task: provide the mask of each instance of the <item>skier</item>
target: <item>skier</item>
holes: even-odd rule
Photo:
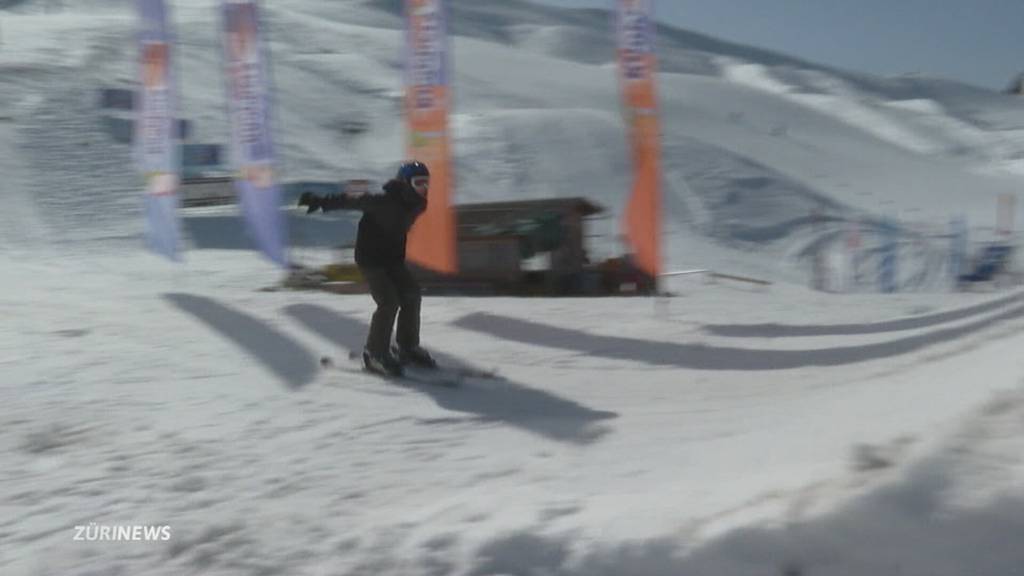
[[[301,195],[298,205],[307,207],[307,214],[320,210],[357,210],[363,213],[359,223],[355,252],[356,263],[368,284],[377,308],[373,315],[363,354],[363,363],[366,370],[386,376],[402,376],[404,363],[436,369],[436,363],[429,353],[420,346],[420,323],[421,289],[405,264],[407,234],[418,216],[426,210],[430,176],[427,165],[414,160],[402,165],[394,178],[383,185],[383,194],[347,194],[320,196],[307,192]],[[391,351],[391,340],[397,314],[396,350]]]

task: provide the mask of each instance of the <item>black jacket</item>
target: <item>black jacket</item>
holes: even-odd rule
[[[359,224],[355,252],[355,259],[358,266],[371,268],[391,266],[405,261],[407,234],[417,218],[426,210],[427,200],[416,192],[408,183],[398,180],[390,180],[383,187],[384,194],[364,194],[359,196],[331,195],[323,198],[320,204],[323,211],[336,210],[358,210],[364,212]]]

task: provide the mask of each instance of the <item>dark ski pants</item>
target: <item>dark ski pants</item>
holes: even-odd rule
[[[404,263],[385,267],[361,267],[362,275],[369,285],[370,293],[378,307],[373,315],[366,343],[366,349],[375,356],[380,356],[389,350],[396,316],[398,316],[396,342],[400,347],[409,348],[419,346],[421,294],[421,288]]]

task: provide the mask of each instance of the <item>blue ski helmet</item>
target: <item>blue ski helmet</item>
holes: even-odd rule
[[[430,176],[430,172],[426,165],[421,162],[414,160],[412,160],[401,165],[396,175],[396,179],[409,183],[414,177],[423,176]]]

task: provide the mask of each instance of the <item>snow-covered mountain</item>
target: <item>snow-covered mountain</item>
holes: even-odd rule
[[[878,219],[901,219],[908,234],[926,227],[943,231],[951,216],[965,213],[976,230],[994,227],[997,195],[1016,192],[1017,177],[1024,171],[1024,106],[1015,98],[948,81],[919,78],[882,79],[837,70],[663,26],[658,42],[661,69],[669,268],[703,266],[749,253],[749,243],[770,244],[786,265],[760,271],[756,261],[735,264],[778,279],[807,282],[806,244],[822,233],[812,227],[812,213],[834,221],[867,221],[867,236]],[[456,142],[457,202],[585,194],[612,210],[613,222],[619,215],[629,183],[629,169],[605,12],[567,10],[503,0],[452,3],[456,107],[452,121]],[[315,2],[288,0],[267,5],[274,66],[276,129],[287,180],[386,177],[402,155],[402,126],[399,106],[401,25],[398,0]],[[133,77],[132,13],[127,3],[85,3],[72,12],[43,13],[40,1],[7,13],[5,63],[15,70],[5,82],[16,85],[46,77],[12,106],[29,126],[23,144],[38,167],[39,188],[81,190],[75,197],[90,206],[67,211],[85,227],[110,221],[91,212],[93,207],[123,206],[113,219],[137,233],[136,176],[124,168],[131,158],[127,146],[110,146],[95,125],[95,93],[102,86],[130,85]],[[174,3],[173,12],[182,45],[179,57],[185,116],[195,122],[194,141],[224,143],[227,134],[213,4],[199,1]],[[600,253],[620,251],[609,228]],[[64,149],[52,145],[52,134],[63,121]],[[366,129],[353,134],[340,128],[353,121]],[[92,147],[84,149],[76,139],[89,139]],[[80,161],[65,162],[72,151]]]
[[[194,248],[178,266],[141,251],[141,185],[128,147],[111,141],[97,111],[97,89],[133,83],[135,20],[130,1],[27,1],[0,10],[0,311],[0,471],[0,574],[709,574],[891,574],[1007,576],[1024,562],[1012,536],[1021,533],[1021,294],[949,294],[945,231],[951,215],[967,215],[973,239],[991,236],[1000,194],[1017,194],[1024,167],[1024,101],[950,81],[918,77],[882,78],[827,67],[673,28],[658,30],[669,267],[703,267],[775,281],[762,290],[683,277],[670,282],[677,299],[425,299],[424,338],[446,363],[496,367],[502,378],[468,380],[460,390],[389,386],[357,372],[320,369],[318,357],[361,347],[370,305],[368,297],[259,291],[280,281],[279,272],[250,251]],[[452,0],[457,201],[584,195],[612,210],[602,251],[615,251],[612,231],[630,181],[606,12],[556,9],[514,0]],[[386,178],[402,155],[399,0],[279,0],[264,3],[271,38],[276,138],[288,180]],[[214,0],[171,1],[178,37],[184,115],[194,122],[194,141],[225,142],[227,128]],[[810,256],[819,246],[840,247],[853,221],[869,247],[886,221],[895,221],[907,241],[899,270],[909,294],[828,294],[808,290]],[[174,534],[168,542],[75,541],[75,525],[169,525]]]

